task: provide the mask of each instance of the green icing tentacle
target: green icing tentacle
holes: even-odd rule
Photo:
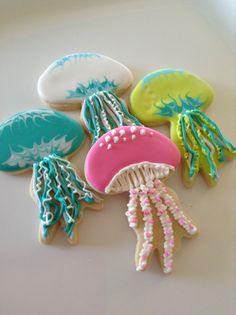
[[[186,113],[186,114],[189,119],[191,128],[194,136],[199,145],[202,150],[203,154],[205,154],[210,167],[210,175],[212,178],[216,178],[217,176],[217,172],[215,164],[213,158],[212,160],[212,156],[211,152],[206,144],[205,145],[204,139],[201,133],[201,130],[195,128],[195,124],[191,114],[191,111],[187,112]]]
[[[198,147],[196,142],[194,138],[191,133],[190,127],[190,123],[187,116],[183,115],[184,116],[180,116],[179,124],[180,124],[178,128],[180,130],[179,133],[179,137],[181,141],[181,145],[183,150],[184,150],[184,154],[185,160],[189,160],[189,153],[191,157],[189,169],[189,176],[192,177],[198,172],[199,168],[199,154],[197,149]],[[188,141],[188,137],[191,142],[192,146],[191,147]]]
[[[49,228],[57,223],[62,219],[65,221],[65,225],[64,230],[69,238],[72,236],[73,230],[77,219],[80,215],[81,204],[81,200],[83,200],[87,203],[92,203],[96,201],[92,192],[86,187],[86,183],[81,180],[76,173],[69,162],[53,154],[46,157],[42,160],[34,164],[34,192],[38,200],[40,211],[40,217],[43,237],[47,238]]]
[[[91,96],[84,101],[82,110],[84,123],[92,137],[93,137],[92,141],[93,145],[101,135],[115,128],[120,126],[135,125],[141,125],[139,121],[129,113],[126,107],[118,97],[113,93],[109,91],[104,90],[96,93]]]
[[[193,113],[193,114],[198,116],[201,120],[202,121],[207,125],[210,130],[214,132],[215,136],[221,141],[223,146],[229,149],[230,152],[234,154],[235,153],[236,155],[236,147],[225,138],[218,127],[207,115],[202,112],[198,110],[194,110]]]
[[[214,134],[210,129],[208,125],[204,123],[204,122],[201,118],[200,120],[200,116],[194,115],[194,113],[191,114],[193,114],[193,118],[202,129],[204,133],[204,136],[207,137],[214,147],[216,149],[217,159],[220,162],[224,162],[225,159],[224,154],[224,147],[222,143],[216,138]]]

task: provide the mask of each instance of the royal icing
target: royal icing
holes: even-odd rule
[[[90,150],[86,160],[85,167],[86,177],[95,189],[101,192],[105,192],[113,178],[123,169],[130,166],[134,167],[140,163],[146,162],[148,163],[169,165],[169,168],[175,168],[178,166],[180,159],[180,155],[179,151],[173,142],[168,138],[166,136],[151,129],[139,126],[125,126],[116,129],[116,135],[112,136],[112,132],[108,132],[95,143]],[[117,137],[118,141],[113,140]]]
[[[104,193],[120,193],[125,191],[129,191],[129,200],[127,214],[129,226],[136,230],[139,235],[141,230],[138,212],[141,208],[141,216],[143,224],[143,235],[138,238],[143,240],[141,248],[138,249],[138,256],[136,260],[136,267],[137,271],[142,271],[146,269],[149,259],[156,247],[160,254],[164,272],[168,273],[172,271],[173,259],[173,253],[177,236],[174,223],[180,226],[189,237],[197,233],[197,228],[178,206],[175,199],[161,181],[169,176],[170,171],[174,171],[178,165],[180,160],[180,155],[179,151],[175,145],[170,139],[156,131],[144,127],[136,126],[128,126],[119,128],[102,136],[93,146],[88,153],[85,164],[85,172],[88,182],[97,190]],[[156,223],[157,219],[160,222],[161,232]],[[159,236],[160,232],[163,235],[162,240]],[[125,134],[126,141],[122,141]],[[114,141],[117,137],[119,141]]]
[[[92,137],[92,142],[95,143],[99,138],[103,134],[115,128],[120,126],[135,125],[141,125],[139,121],[129,113],[122,101],[113,93],[108,91],[102,91],[92,95],[84,101],[81,112],[83,123]],[[118,141],[116,136],[115,141]]]
[[[100,91],[109,91],[114,92],[118,95],[126,90],[131,86],[133,78],[130,70],[120,63],[106,56],[95,53],[75,53],[61,58],[52,63],[43,73],[38,80],[38,92],[40,99],[51,104],[72,104],[81,103],[86,98]]]
[[[200,169],[209,184],[214,184],[218,178],[217,169],[222,162],[227,158],[232,158],[236,156],[236,147],[231,144],[222,134],[216,124],[202,112],[205,108],[211,104],[213,97],[213,91],[209,85],[198,77],[184,70],[168,69],[162,69],[148,75],[141,80],[132,92],[130,109],[133,114],[144,123],[151,124],[161,124],[167,121],[171,123],[171,138],[177,145],[180,150],[184,163],[184,180],[186,184],[190,186],[193,182]]]
[[[0,171],[5,171],[14,172],[23,170],[32,167],[34,163],[41,160],[45,156],[54,153],[60,156],[67,156],[79,148],[84,138],[84,132],[80,125],[75,121],[61,113],[46,109],[36,109],[18,113],[0,124],[0,139],[1,143],[0,166]]]
[[[18,113],[0,124],[0,130],[1,149],[0,158],[0,171],[16,172],[25,170],[29,168],[33,168],[33,194],[37,201],[40,214],[40,235],[41,239],[48,240],[50,228],[61,222],[68,239],[74,239],[74,227],[81,214],[81,201],[90,204],[96,202],[100,202],[88,188],[86,183],[80,179],[76,172],[68,161],[61,158],[71,154],[79,148],[84,139],[84,133],[82,127],[75,121],[61,113],[46,109],[36,109]]]

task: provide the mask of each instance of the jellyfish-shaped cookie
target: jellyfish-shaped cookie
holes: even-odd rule
[[[102,193],[109,194],[115,194],[129,191],[129,196],[128,209],[126,213],[129,224],[136,232],[138,240],[136,250],[136,269],[140,271],[145,270],[153,252],[156,248],[159,254],[162,269],[166,274],[172,271],[173,255],[179,245],[182,237],[191,237],[197,233],[197,229],[181,208],[175,193],[164,185],[163,181],[175,170],[179,163],[180,159],[180,155],[179,151],[175,145],[170,139],[154,130],[145,127],[129,126],[117,128],[103,135],[92,147],[87,156],[85,164],[85,172],[87,180],[94,189]]]
[[[78,225],[82,215],[83,208],[88,207],[96,209],[101,206],[100,199],[89,190],[87,185],[79,176],[68,160],[63,158],[71,155],[78,150],[84,138],[84,132],[80,125],[75,121],[60,113],[45,109],[37,109],[17,113],[0,124],[0,141],[1,145],[0,160],[0,170],[11,173],[20,173],[29,170],[33,168],[33,175],[31,183],[31,195],[38,205],[40,218],[39,239],[42,243],[50,243],[58,226],[61,225],[70,243],[76,243],[78,240]]]
[[[183,177],[184,183],[188,186],[192,186],[195,178],[200,171],[207,182],[211,186],[215,184],[218,178],[217,169],[226,159],[230,159],[236,156],[236,147],[231,144],[222,134],[217,125],[202,111],[211,104],[213,97],[213,91],[209,85],[198,77],[186,71],[171,69],[163,69],[149,74],[142,79],[132,92],[130,109],[133,114],[145,124],[150,125],[156,125],[168,122],[171,126],[171,137],[180,150],[183,160]]]
[[[80,108],[82,103],[81,120],[83,124],[92,138],[93,144],[103,134],[110,130],[120,126],[129,125],[140,124],[137,119],[130,114],[122,101],[118,96],[122,95],[132,84],[133,78],[129,69],[120,63],[110,58],[100,54],[92,53],[76,53],[61,58],[52,63],[44,72],[40,77],[38,83],[38,93],[40,98],[51,106],[61,110],[67,110]]]

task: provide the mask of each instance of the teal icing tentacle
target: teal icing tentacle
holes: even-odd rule
[[[34,194],[36,195],[40,211],[40,215],[39,215],[41,223],[43,237],[47,238],[49,228],[63,219],[65,223],[64,230],[68,237],[72,236],[76,220],[80,216],[81,204],[81,199],[87,203],[91,203],[96,202],[96,199],[91,191],[86,187],[86,183],[80,179],[71,165],[68,161],[64,160],[56,155],[53,154],[46,157],[39,162],[36,162],[33,167],[34,171]]]
[[[137,118],[130,114],[126,107],[122,102],[114,93],[110,92],[109,93],[110,98],[112,96],[117,102],[120,106],[121,110],[121,112],[131,120],[135,125],[140,126],[142,125]],[[106,94],[108,94],[107,91]]]
[[[215,164],[212,158],[212,157],[211,153],[209,149],[204,143],[201,139],[201,137],[198,133],[195,127],[193,117],[192,119],[191,111],[190,111],[185,114],[188,116],[193,134],[196,140],[201,147],[207,158],[210,168],[211,174],[210,174],[212,178],[217,178],[217,172]]]
[[[141,125],[139,121],[129,113],[125,106],[119,98],[113,93],[109,91],[103,91],[96,93],[85,99],[82,107],[82,111],[84,124],[93,138],[92,141],[93,145],[97,141],[99,137],[110,130],[121,126],[134,125]]]
[[[191,160],[190,165],[189,176],[192,177],[194,175],[195,171],[195,164],[197,159],[197,155],[195,151],[189,146],[187,139],[186,131],[185,129],[185,125],[184,116],[181,116],[180,120],[181,128],[181,132],[184,144],[186,151],[190,153],[191,155]]]
[[[235,146],[224,137],[221,132],[219,128],[216,124],[216,123],[211,120],[207,115],[202,112],[198,110],[194,110],[193,113],[194,114],[199,116],[201,120],[202,119],[206,119],[205,120],[209,125],[216,135],[223,143],[225,146],[231,150],[236,152],[236,146]]]

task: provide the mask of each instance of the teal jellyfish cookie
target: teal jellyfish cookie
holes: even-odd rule
[[[61,113],[46,109],[36,109],[17,113],[0,124],[0,141],[1,145],[0,160],[0,170],[11,173],[19,173],[33,168],[33,175],[31,183],[31,195],[38,205],[40,221],[39,238],[42,243],[49,243],[52,239],[58,226],[61,225],[70,243],[76,243],[78,240],[78,225],[84,208],[88,207],[96,209],[101,207],[101,200],[93,194],[86,184],[79,176],[71,164],[64,158],[71,155],[78,150],[84,139],[84,133],[82,127],[75,121]]]
[[[137,85],[134,89],[131,95],[131,102],[130,107],[132,114],[145,124],[154,126],[166,123],[170,123],[171,129],[171,138],[177,145],[181,152],[183,163],[183,177],[184,183],[188,186],[192,186],[197,175],[200,171],[209,185],[214,185],[218,178],[217,169],[226,159],[230,159],[236,157],[236,147],[225,138],[215,123],[203,112],[211,103],[213,99],[213,90],[207,83],[195,75],[183,70],[175,69],[162,69],[146,75]]]

